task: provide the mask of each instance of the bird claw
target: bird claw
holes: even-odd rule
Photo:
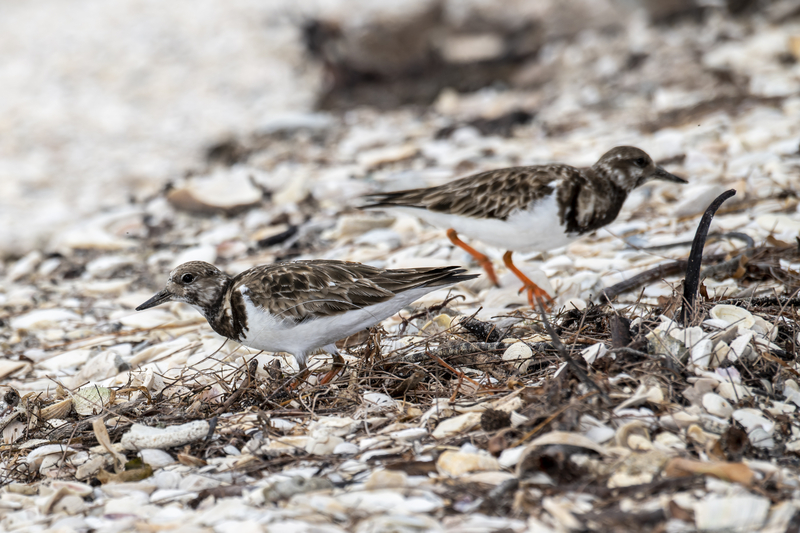
[[[549,310],[551,306],[555,303],[554,299],[545,291],[534,284],[525,284],[518,292],[519,295],[524,291],[528,290],[528,302],[531,307],[535,307],[534,301],[534,297],[541,302],[545,310]]]

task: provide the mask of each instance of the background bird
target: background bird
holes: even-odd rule
[[[440,186],[367,195],[368,204],[362,208],[389,208],[412,213],[432,225],[447,229],[447,234],[452,243],[468,252],[482,266],[493,283],[499,285],[490,259],[458,238],[461,234],[507,250],[503,258],[505,264],[524,284],[521,290],[527,290],[529,303],[533,305],[534,296],[552,301],[551,297],[513,264],[512,252],[545,251],[563,246],[614,221],[630,192],[648,181],[663,180],[681,183],[687,182],[656,165],[647,153],[635,147],[621,146],[609,150],[591,167],[576,168],[565,164],[552,164],[505,168],[478,173]]]

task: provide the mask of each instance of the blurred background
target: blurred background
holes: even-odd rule
[[[65,246],[55,235],[93,214],[129,203],[142,202],[216,168],[245,168],[251,179],[238,180],[235,170],[224,178],[222,189],[256,186],[271,201],[297,202],[311,194],[319,210],[367,191],[357,184],[334,193],[325,183],[399,179],[407,186],[448,180],[489,163],[533,163],[555,160],[588,165],[604,150],[622,142],[642,145],[659,161],[676,164],[698,176],[769,170],[769,153],[783,158],[773,165],[778,187],[790,190],[800,119],[800,2],[792,0],[410,0],[387,2],[365,0],[257,1],[40,0],[33,2],[1,1],[0,9],[0,256],[13,260],[36,248]],[[219,212],[249,201],[249,197],[221,199],[219,189],[197,183],[223,206],[196,205],[201,192],[172,195],[171,206],[191,212]],[[684,129],[696,122],[707,141],[710,131],[721,132],[700,151],[692,151],[693,138]],[[726,161],[755,151],[762,158],[731,167]],[[470,142],[479,138],[511,139],[510,144]],[[287,186],[298,175],[310,183]],[[747,117],[731,128],[731,117]],[[431,139],[423,149],[414,139]]]

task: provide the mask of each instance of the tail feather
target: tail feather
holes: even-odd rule
[[[392,269],[382,272],[380,278],[375,280],[381,287],[396,294],[408,290],[419,287],[443,287],[476,278],[479,274],[465,274],[466,270],[457,266],[438,267],[409,269]]]
[[[424,196],[428,191],[428,189],[413,189],[401,191],[369,194],[363,197],[366,201],[371,203],[361,206],[362,209],[389,207],[406,207],[425,208],[423,201]]]

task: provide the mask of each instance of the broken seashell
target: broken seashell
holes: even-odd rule
[[[107,388],[94,385],[90,385],[82,388],[72,395],[71,400],[75,409],[76,413],[82,416],[88,416],[98,414],[102,412],[103,408],[113,402],[115,398],[115,391]]]
[[[751,313],[743,308],[732,305],[724,304],[718,304],[711,309],[709,313],[712,318],[721,320],[731,325],[743,326],[748,329],[752,328],[755,323],[755,319]]]
[[[778,328],[773,326],[771,323],[759,316],[754,316],[755,323],[752,329],[757,333],[762,335],[770,341],[774,341],[777,337],[778,332]]]
[[[739,358],[744,357],[749,359],[754,353],[750,344],[753,334],[751,331],[746,334],[742,335],[737,338],[730,344],[730,348],[727,355],[727,359],[732,362],[736,362]]]
[[[712,348],[713,344],[710,339],[702,339],[693,346],[690,351],[692,363],[697,367],[703,368],[707,368],[711,366],[712,358]]]
[[[597,343],[582,350],[581,355],[590,366],[598,359],[602,358],[608,351],[606,346],[602,343]]]
[[[724,419],[730,418],[733,413],[733,409],[731,405],[728,401],[718,394],[709,392],[705,394],[702,399],[703,406],[708,413]]]
[[[736,383],[728,382],[722,382],[717,388],[716,392],[724,398],[732,402],[739,402],[742,398],[752,396],[752,394],[746,386]]]
[[[442,421],[433,431],[432,436],[437,439],[448,437],[455,434],[468,431],[476,426],[480,423],[481,413],[474,412],[470,412]]]
[[[629,447],[629,439],[634,435],[639,435],[649,442],[650,438],[649,432],[647,428],[647,425],[639,421],[634,421],[625,424],[618,428],[616,435],[616,442],[618,446],[625,447]]]
[[[73,402],[72,399],[65,399],[42,409],[39,414],[39,417],[44,420],[63,418],[67,415],[72,407]]]
[[[646,339],[648,342],[648,353],[659,356],[667,356],[679,359],[686,353],[686,347],[679,341],[664,331],[654,330],[646,335]]]
[[[447,450],[438,457],[437,464],[437,468],[440,473],[455,477],[471,472],[480,471],[490,471],[499,470],[500,467],[497,459],[485,453],[470,453],[461,451]]]
[[[719,340],[713,350],[709,363],[709,368],[715,368],[719,366],[723,361],[725,361],[730,350],[729,346],[726,342]]]
[[[446,314],[440,314],[426,323],[420,330],[430,335],[435,335],[444,331],[445,331],[451,327],[452,317]]]
[[[748,494],[744,496],[720,497],[715,495],[711,495],[694,505],[695,525],[700,531],[721,530],[754,531],[760,530],[767,518],[771,502],[766,498]]]
[[[743,426],[748,432],[754,429],[759,428],[770,434],[774,433],[775,423],[763,416],[760,410],[749,408],[737,409],[732,414],[733,418]]]
[[[502,359],[506,361],[515,362],[518,366],[533,356],[533,351],[525,342],[515,342],[508,347],[502,355]]]

